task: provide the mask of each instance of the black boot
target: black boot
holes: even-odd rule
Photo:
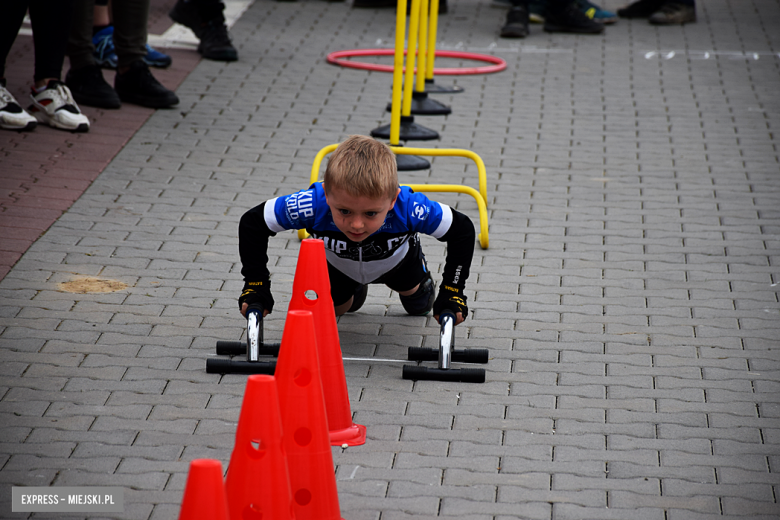
[[[554,8],[548,3],[547,9],[545,15],[544,32],[559,32],[585,34],[598,34],[604,31],[604,24],[592,20],[576,6],[578,5],[573,1],[561,8]]]
[[[505,38],[525,38],[529,33],[528,25],[529,19],[528,11],[525,6],[516,5],[508,11],[505,25],[501,28],[500,37]]]
[[[139,59],[133,62],[125,73],[117,73],[115,79],[115,90],[122,101],[132,103],[151,108],[169,108],[178,104],[179,100],[175,93],[166,88],[156,80],[143,60]]]
[[[121,104],[120,98],[114,89],[105,81],[101,68],[98,65],[94,64],[76,70],[70,69],[66,76],[65,83],[70,90],[75,100],[78,104],[101,108],[112,109],[120,108]]]

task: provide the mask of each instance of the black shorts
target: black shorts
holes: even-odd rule
[[[407,291],[413,288],[423,280],[428,270],[424,255],[421,247],[419,238],[415,235],[409,238],[410,249],[404,259],[394,268],[371,283],[387,285],[391,289],[397,292]],[[328,263],[328,268],[332,299],[335,306],[343,305],[353,296],[361,284],[337,269]]]

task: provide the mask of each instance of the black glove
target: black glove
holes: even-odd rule
[[[270,313],[273,310],[274,300],[270,290],[270,281],[264,281],[262,282],[246,282],[238,301],[239,310],[245,302],[250,306],[254,304],[259,304]]]
[[[433,315],[440,316],[443,310],[448,309],[455,313],[461,312],[464,319],[468,316],[467,298],[463,292],[463,289],[442,283],[440,287],[438,295],[433,306]]]

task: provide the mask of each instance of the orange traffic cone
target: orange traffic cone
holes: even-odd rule
[[[311,311],[288,311],[276,370],[283,427],[285,432],[284,445],[288,459],[295,514],[298,520],[341,520],[336,482],[329,437],[327,417],[319,366],[313,317]]]
[[[179,516],[179,520],[199,520],[206,518],[213,520],[228,520],[229,516],[223,480],[222,466],[220,461],[212,459],[196,459],[191,461],[185,489]]]
[[[318,351],[329,426],[331,445],[338,446],[345,444],[352,446],[365,444],[366,438],[366,426],[353,424],[333,302],[331,296],[328,270],[323,241],[318,239],[307,239],[302,241],[294,278],[292,296],[288,310],[310,310],[313,315],[318,344]]]
[[[225,485],[227,500],[231,518],[235,520],[271,519],[276,520],[290,520],[294,517],[287,460],[283,446],[283,435],[278,394],[275,377],[266,375],[252,375],[248,378],[236,434],[236,442],[232,453]],[[204,515],[199,518],[210,518]]]

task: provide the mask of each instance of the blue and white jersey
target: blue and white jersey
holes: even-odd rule
[[[417,233],[424,233],[440,240],[452,226],[453,212],[449,206],[431,200],[421,193],[416,193],[407,187],[402,187],[394,206],[388,213],[382,227],[360,243],[350,241],[335,225],[322,185],[319,181],[306,189],[293,194],[268,200],[264,207],[264,220],[269,230],[275,233],[280,231],[294,229],[306,229],[313,237],[324,240],[327,260],[331,265],[351,278],[363,284],[372,282],[398,265],[408,252],[410,238]]]

